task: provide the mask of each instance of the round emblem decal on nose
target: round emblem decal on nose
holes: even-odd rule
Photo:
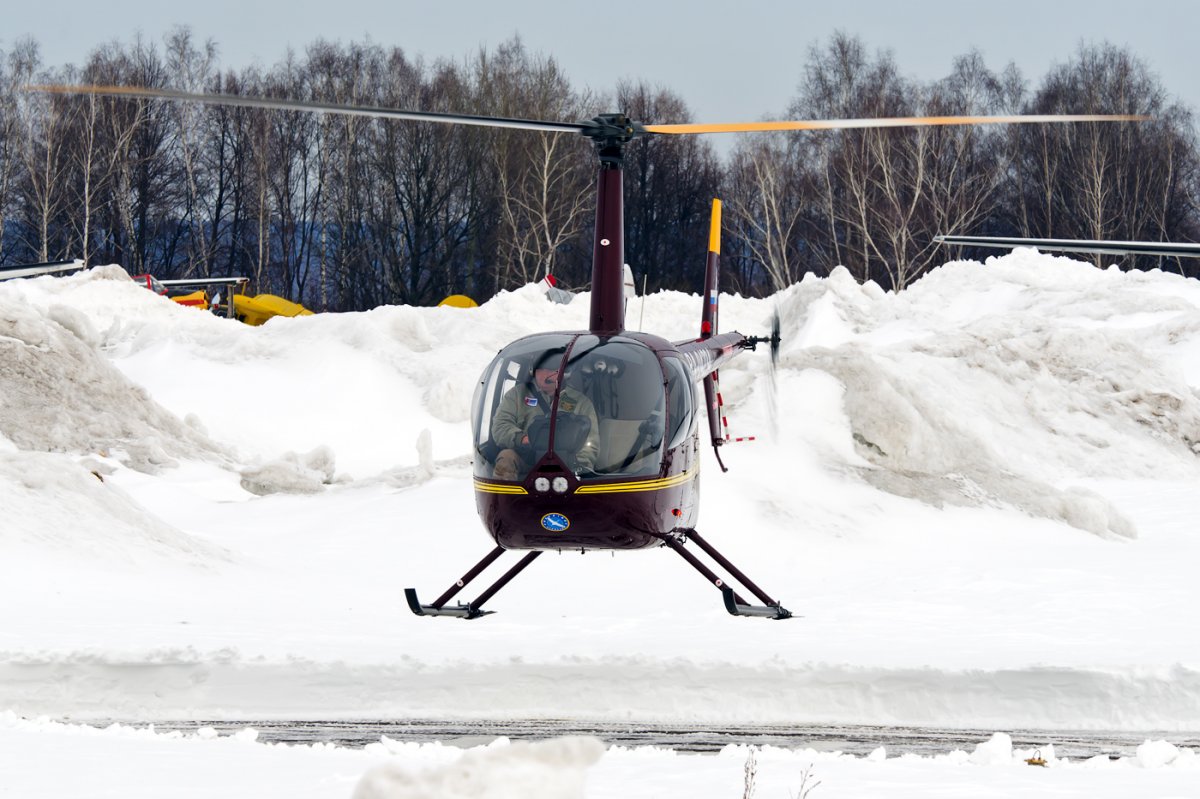
[[[564,514],[558,513],[548,513],[543,516],[541,520],[541,524],[543,528],[551,532],[565,532],[570,526],[570,520]]]

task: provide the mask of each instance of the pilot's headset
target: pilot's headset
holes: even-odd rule
[[[536,385],[536,372],[541,369],[554,370],[557,374],[562,363],[563,351],[554,351],[552,350],[538,355],[531,364],[528,375],[528,382],[532,385]],[[536,386],[540,389],[542,386]]]

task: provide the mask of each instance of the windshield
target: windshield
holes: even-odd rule
[[[571,351],[565,383],[589,399],[596,415],[599,432],[596,460],[590,474],[580,474],[584,478],[643,475],[656,473],[660,468],[665,426],[664,411],[665,400],[664,375],[655,353],[641,342],[620,337],[602,340],[593,335],[582,336]]]
[[[550,450],[580,479],[653,474],[660,470],[665,433],[665,377],[655,353],[639,341],[617,337],[604,340],[592,335],[544,334],[517,341],[502,350],[485,371],[476,390],[472,416],[476,448],[475,475],[498,480],[523,480],[531,468]]]

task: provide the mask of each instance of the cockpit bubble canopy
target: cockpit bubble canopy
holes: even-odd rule
[[[472,420],[476,448],[475,475],[490,480],[499,451],[521,445],[512,423],[514,412],[522,422],[516,426],[529,433],[525,451],[518,450],[530,467],[552,450],[582,481],[659,474],[666,445],[673,446],[690,431],[694,418],[694,388],[677,358],[660,359],[646,343],[624,336],[601,337],[590,334],[549,333],[526,337],[506,346],[483,372],[473,399]],[[535,370],[548,366],[558,369],[552,386],[535,384]],[[671,442],[666,441],[669,424]]]

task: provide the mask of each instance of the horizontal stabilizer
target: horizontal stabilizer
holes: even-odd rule
[[[1032,247],[1040,250],[1122,255],[1137,255],[1179,257],[1200,257],[1200,243],[1186,243],[1058,239],[945,235],[935,237],[935,241],[943,244],[1003,248]]]
[[[221,277],[186,279],[164,279],[156,281],[162,286],[171,287],[214,286],[240,286],[249,283],[249,277],[236,276],[234,277]]]
[[[72,261],[47,262],[43,263],[8,266],[0,266],[0,280],[4,280],[52,274],[82,269],[84,265],[83,261],[77,259]]]

